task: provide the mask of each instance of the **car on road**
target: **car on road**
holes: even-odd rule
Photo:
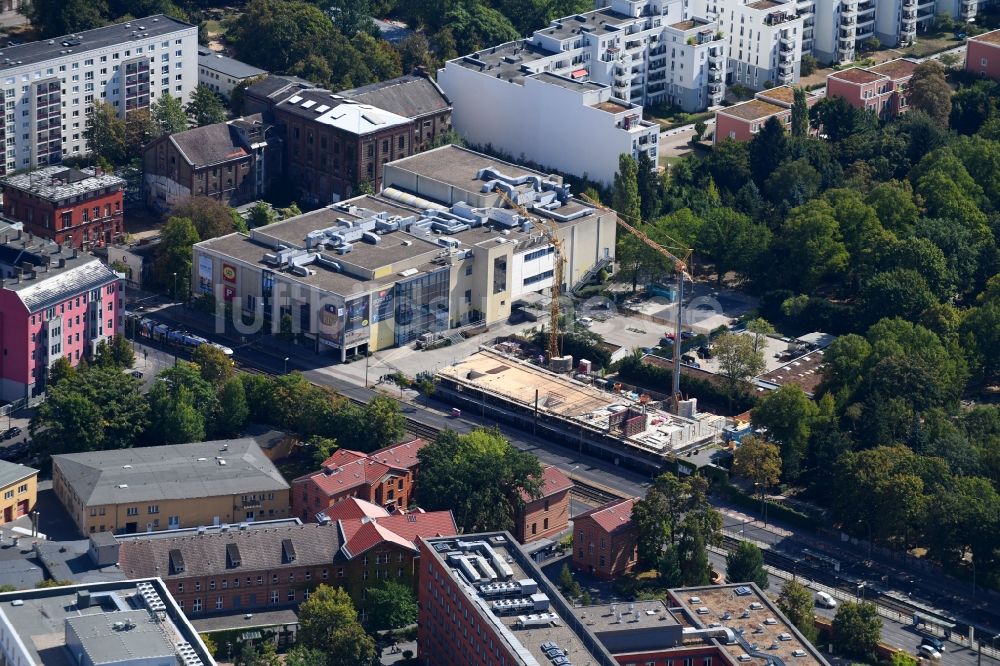
[[[922,636],[920,645],[922,646],[926,645],[931,647],[940,652],[945,652],[945,646],[944,642],[940,639],[936,637],[930,636]]]
[[[930,645],[923,644],[918,647],[917,655],[920,657],[935,660],[941,660],[941,653]]]
[[[833,609],[837,607],[837,601],[828,593],[821,591],[816,593],[816,601],[819,606],[829,609]]]
[[[21,428],[15,426],[8,429],[3,433],[2,438],[4,440],[12,439],[19,436],[22,432]]]
[[[582,317],[577,320],[578,324],[586,328],[588,328],[592,326],[594,322],[593,318],[589,317]]]

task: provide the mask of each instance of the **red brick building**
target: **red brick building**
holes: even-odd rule
[[[637,562],[637,546],[638,536],[636,527],[630,518],[636,498],[613,501],[574,517],[574,530],[572,563],[576,569],[608,580],[631,571]]]
[[[977,75],[994,80],[1000,81],[1000,30],[996,30],[979,35],[968,37],[967,42],[965,69]]]
[[[458,533],[450,511],[340,520],[329,524],[278,525],[256,524],[201,529],[174,537],[149,538],[142,535],[117,540],[119,569],[130,577],[161,577],[187,615],[259,611],[298,606],[320,584],[342,587],[349,592],[363,618],[367,589],[389,579],[416,587],[419,570],[419,553],[416,541],[423,537],[452,536]]]
[[[3,213],[10,219],[23,223],[25,231],[40,237],[81,249],[88,249],[116,242],[123,233],[123,203],[124,179],[93,169],[80,170],[63,166],[48,166],[29,172],[12,175],[0,179],[3,195]]]
[[[896,59],[875,66],[864,68],[855,67],[832,73],[827,76],[827,97],[843,97],[851,106],[870,110],[883,119],[897,116],[908,111],[907,93],[910,79],[918,63],[908,59]]]
[[[714,138],[715,144],[730,139],[741,142],[750,140],[764,125],[772,117],[776,117],[786,129],[790,131],[791,119],[791,109],[794,102],[794,89],[790,86],[780,86],[774,88],[758,92],[752,100],[721,109],[716,112],[716,126]],[[811,107],[821,98],[807,93],[806,98],[807,107]]]
[[[341,501],[351,497],[361,499],[394,511],[405,509],[409,506],[418,462],[416,453],[428,443],[420,438],[412,441],[387,447],[369,454],[343,449],[338,450],[323,463],[320,470],[295,479],[292,483],[292,515],[306,522],[317,521],[317,515]]]
[[[543,472],[540,498],[532,499],[522,493],[522,498],[526,503],[517,516],[514,535],[522,544],[558,535],[568,528],[569,516],[569,493],[573,483],[562,471],[553,466],[545,466]]]

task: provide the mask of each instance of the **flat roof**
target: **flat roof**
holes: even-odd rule
[[[801,387],[803,391],[810,395],[814,393],[822,381],[822,370],[824,359],[824,354],[822,350],[815,350],[792,360],[776,369],[759,376],[755,379],[779,386],[791,384]]]
[[[199,47],[198,51],[199,57],[199,65],[237,79],[242,79],[269,73],[267,71],[221,54],[204,47]]]
[[[423,539],[428,551],[452,574],[456,588],[465,593],[485,624],[492,625],[494,633],[509,645],[519,664],[551,664],[551,660],[540,647],[544,643],[554,643],[566,652],[566,657],[573,665],[596,664],[617,666],[612,656],[573,616],[573,611],[542,572],[507,532],[469,535],[455,537]],[[489,549],[510,567],[511,575],[495,578],[489,582],[497,583],[502,578],[515,585],[530,580],[537,592],[525,592],[524,599],[540,593],[544,599],[530,610],[497,614],[490,605],[502,597],[482,593],[482,588],[474,581],[470,581],[451,555],[471,554],[485,556],[487,564],[491,561]],[[556,617],[537,626],[523,626],[518,617],[549,612]]]
[[[449,62],[462,67],[478,71],[493,77],[502,78],[512,83],[521,84],[526,74],[523,68],[533,62],[544,58],[551,57],[557,54],[532,43],[527,39],[521,39],[481,50],[455,59]]]
[[[759,120],[785,112],[789,112],[789,109],[771,103],[760,99],[754,99],[719,110],[718,113],[750,121]]]
[[[277,469],[252,438],[55,455],[53,461],[84,506],[111,505],[137,502],[194,499],[266,491],[285,490],[290,488]]]
[[[479,192],[484,182],[476,178],[476,174],[483,168],[493,168],[515,178],[525,175],[535,175],[547,178],[548,174],[494,158],[453,144],[444,146],[390,162],[388,166],[405,169],[418,174],[422,177],[436,180],[468,191]]]
[[[874,82],[886,78],[885,75],[875,73],[866,69],[854,67],[829,74],[827,78],[833,78],[857,84],[864,84]]]
[[[589,81],[576,80],[549,72],[541,72],[530,77],[539,81],[567,89],[582,92],[602,90],[609,86]]]
[[[770,666],[772,662],[768,657],[778,657],[787,666],[830,666],[815,647],[810,644],[770,600],[752,583],[719,585],[671,590],[670,595],[694,622],[704,629],[714,623],[738,633],[739,628],[744,630],[743,636],[734,643],[717,642],[729,655],[733,663],[737,663],[740,656],[747,653],[750,659],[746,666]],[[754,643],[758,647],[750,654],[748,648]],[[705,608],[709,612],[698,614],[698,608]],[[805,656],[795,656],[795,651],[802,651]]]
[[[371,105],[361,103],[324,89],[299,90],[280,102],[276,108],[303,118],[358,135],[362,135],[410,123],[410,119]]]
[[[583,33],[601,35],[620,30],[621,26],[631,23],[644,20],[644,17],[631,17],[608,8],[603,8],[592,11],[556,19],[550,27],[537,30],[537,34],[549,36],[562,40]]]
[[[774,100],[791,105],[794,101],[794,89],[790,86],[785,85],[776,87],[757,93],[756,97],[761,99]]]
[[[773,0],[759,0],[756,2],[754,2],[747,5],[750,9],[765,10],[770,9],[776,7],[781,6],[782,3],[776,2]]]
[[[974,41],[997,45],[1000,45],[1000,30],[994,30],[978,35],[968,37],[968,41]]]
[[[884,75],[896,80],[912,76],[913,72],[917,68],[918,63],[910,59],[899,58],[882,63],[868,68],[869,71]]]
[[[657,628],[667,625],[680,625],[663,600],[649,600],[627,603],[623,602],[574,607],[574,614],[594,632]]]
[[[96,173],[94,168],[77,169],[60,165],[55,165],[15,174],[0,179],[4,187],[11,187],[50,201],[60,201],[74,197],[82,196],[108,188],[123,189],[126,181],[110,173]]]
[[[13,634],[5,644],[8,649],[22,649],[30,663],[52,666],[76,666],[78,661],[68,648],[74,632],[79,636],[78,645],[94,664],[119,663],[159,657],[190,665],[214,666],[215,662],[161,580],[152,578],[25,590],[0,594],[0,620]],[[79,604],[78,593],[89,593],[89,603]]]
[[[630,110],[630,109],[634,107],[626,106],[621,103],[609,100],[609,101],[600,102],[594,105],[594,108],[610,113],[615,114]]]
[[[0,49],[0,71],[41,63],[66,56],[69,49],[79,56],[89,51],[116,46],[126,46],[130,41],[170,34],[180,30],[193,29],[195,26],[163,14],[158,14],[124,23],[120,23],[77,33]],[[68,40],[78,42],[67,46],[62,44]]]

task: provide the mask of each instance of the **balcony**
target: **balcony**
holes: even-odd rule
[[[723,57],[723,53],[722,49],[714,48],[709,50],[708,59],[710,63],[716,63],[720,62]]]
[[[844,3],[841,8],[841,12],[842,16],[851,16],[857,13],[857,3]]]
[[[794,57],[792,53],[780,53],[779,56],[779,63],[785,64],[785,63],[789,64],[793,64],[793,57]]]
[[[794,64],[790,62],[788,63],[779,63],[778,69],[780,74],[785,75],[790,75],[794,73]]]
[[[789,52],[794,51],[795,45],[795,41],[790,37],[782,36],[779,41],[779,47],[780,51],[785,52]]]
[[[847,28],[852,27],[856,24],[856,20],[853,16],[851,17],[846,17],[841,19],[840,26]]]
[[[714,96],[714,95],[718,95],[722,93],[722,83],[710,83],[708,86],[709,93]]]
[[[708,81],[711,83],[722,83],[722,77],[721,73],[713,72],[709,72],[708,77]]]

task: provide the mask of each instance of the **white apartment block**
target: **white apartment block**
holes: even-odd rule
[[[682,0],[611,0],[609,5],[590,12],[556,20],[526,39],[489,48],[449,61],[438,73],[438,82],[453,103],[453,127],[471,144],[500,150],[516,160],[529,160],[546,167],[610,185],[623,152],[637,156],[646,150],[655,163],[659,126],[642,120],[642,105],[668,101],[692,112],[721,103],[724,93],[725,44],[714,21],[685,17]]]
[[[158,15],[61,37],[0,49],[0,98],[5,108],[5,118],[0,135],[6,154],[0,165],[0,175],[26,168],[58,163],[66,156],[85,155],[88,151],[84,135],[88,114],[97,101],[112,104],[122,117],[134,109],[146,108],[160,96],[168,94],[186,101],[196,86],[198,78],[197,27],[163,15]]]

